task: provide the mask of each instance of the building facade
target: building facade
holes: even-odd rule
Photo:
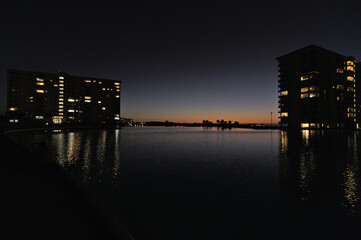
[[[358,92],[359,87],[359,79],[360,63],[352,57],[342,55],[314,45],[311,45],[287,54],[277,58],[279,75],[278,83],[279,101],[278,100],[279,116],[279,123],[281,127],[288,128],[341,128],[354,129],[359,128],[361,96]]]
[[[61,72],[57,74],[27,71],[7,69],[7,113],[9,124],[49,125],[56,124],[118,124],[120,120],[121,103],[120,101],[121,81],[88,77],[74,76],[67,73]]]

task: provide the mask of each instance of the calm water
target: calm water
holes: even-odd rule
[[[53,148],[59,163],[91,187],[118,216],[137,240],[144,239],[304,239],[361,239],[360,180],[360,172],[359,153],[361,149],[361,134],[351,131],[318,131],[222,130],[202,128],[126,128],[119,130],[102,130],[68,133],[53,133],[18,135],[18,140],[28,144],[44,140]]]

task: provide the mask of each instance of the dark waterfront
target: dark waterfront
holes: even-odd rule
[[[21,133],[11,134],[14,139],[27,145],[44,140],[51,146],[57,158],[57,162],[90,187],[118,216],[137,240],[144,239],[331,239],[361,239],[361,216],[359,200],[360,192],[359,153],[361,145],[360,132],[331,130],[327,131],[309,131],[252,130],[242,129],[222,130],[214,128],[190,128],[142,127],[113,130],[100,130],[66,133],[25,134]]]

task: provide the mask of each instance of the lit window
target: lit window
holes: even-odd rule
[[[114,85],[120,85],[120,82],[114,82]]]
[[[114,120],[120,120],[120,118],[118,117],[114,117]]]
[[[353,62],[351,61],[347,61],[347,65],[349,65],[353,66]]]
[[[103,88],[101,89],[104,91],[107,89]]]
[[[72,109],[69,109],[68,112],[76,112]]]
[[[301,88],[301,93],[308,92],[309,88],[308,90],[308,87],[303,87],[305,88]]]
[[[37,85],[44,85],[44,82],[37,82]]]
[[[60,76],[59,79],[64,79],[64,77]]]
[[[343,85],[338,85],[335,87],[339,90],[343,90],[344,89]]]
[[[98,84],[102,84],[101,80],[100,82],[99,80]]]
[[[83,98],[87,99],[91,99],[91,97],[90,96],[86,96]]]
[[[63,105],[63,102],[59,102],[59,105]]]
[[[74,120],[74,116],[69,116],[68,119],[73,120]]]
[[[310,98],[312,98],[319,97],[319,93],[310,93]]]
[[[64,87],[64,84],[59,84],[59,87]]]
[[[68,102],[75,102],[75,100],[70,98],[69,97]]]
[[[116,114],[113,116],[118,117],[119,117],[119,114]]]
[[[116,86],[117,89],[121,88],[119,87],[121,86]]]
[[[42,82],[44,81],[44,79],[38,78],[36,78],[37,81]]]
[[[301,123],[301,128],[309,128],[309,123]]]
[[[337,99],[338,102],[340,99],[340,97],[338,95],[336,99]]]
[[[59,101],[63,101],[63,98],[59,98]]]
[[[352,87],[347,87],[347,91],[349,92],[353,92],[354,90],[354,88]]]
[[[121,97],[119,95],[115,95],[116,99],[117,98]]]
[[[90,83],[91,83],[91,80],[86,80],[83,82]]]
[[[308,80],[309,78],[307,75],[305,76],[301,76],[301,81]]]
[[[59,80],[59,83],[64,83],[64,81],[63,80]]]
[[[354,117],[356,115],[353,113],[347,113],[347,117]]]
[[[288,112],[281,112],[280,115],[280,117],[288,117]]]
[[[59,95],[59,97],[63,97],[63,95]]]
[[[19,109],[16,107],[11,107],[10,106],[9,111],[17,111]]]
[[[280,94],[280,96],[284,96],[288,95],[288,91],[281,91]],[[117,91],[118,91],[118,90],[117,89]]]
[[[45,117],[41,116],[37,116],[34,118],[39,119],[43,119]]]
[[[337,68],[336,71],[338,73],[343,73],[343,69],[339,68]]]
[[[105,110],[107,109],[104,107],[102,107],[103,112]]]
[[[300,98],[301,96],[301,99],[306,98],[310,97],[309,96],[309,93],[305,93],[301,94]]]
[[[347,108],[347,111],[350,112],[355,112],[355,109],[353,108]]]
[[[59,109],[59,112],[63,112],[63,109]]]
[[[63,114],[64,113],[60,113],[58,114],[62,116]]]
[[[59,94],[64,94],[64,92],[63,91],[59,91]]]
[[[44,90],[37,89],[36,92],[39,93],[44,93]]]
[[[63,106],[59,106],[59,108],[63,108]]]
[[[54,87],[58,87],[58,84],[54,84]]]
[[[85,101],[86,103],[90,103],[92,101],[87,99]]]
[[[121,90],[117,89],[115,90],[118,92]]]
[[[308,89],[312,92],[313,91],[317,91],[320,89],[316,86],[312,86]]]
[[[98,101],[98,104],[101,104],[101,101]]]
[[[347,76],[347,80],[349,81],[353,81],[354,79],[355,78],[351,76]]]
[[[347,66],[347,70],[350,71],[354,71],[354,67],[352,66]]]
[[[63,88],[59,88],[59,90],[62,90],[60,91],[65,90]]]

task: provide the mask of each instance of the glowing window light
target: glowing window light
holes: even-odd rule
[[[59,84],[59,87],[64,87],[64,84]]]
[[[347,76],[347,80],[349,81],[353,81],[354,79],[355,78],[351,76]]]
[[[69,109],[68,112],[70,112],[74,113],[75,111],[73,109]]]
[[[280,117],[288,117],[288,112],[281,112],[280,115]]]
[[[90,103],[92,101],[87,99],[85,101],[86,103]]]
[[[307,76],[301,76],[300,80],[301,78],[301,82],[302,81],[308,80],[310,78]]]
[[[118,117],[114,117],[114,120],[120,120],[120,118]]]
[[[44,119],[44,117],[42,116],[37,116],[34,118],[39,119]]]
[[[73,99],[69,98],[68,101],[69,102],[75,102],[75,99]]]
[[[59,83],[64,83],[64,81],[63,80],[59,80]]]
[[[304,93],[300,95],[301,99],[308,98],[309,97],[309,93]]]
[[[89,83],[91,83],[91,80],[84,80],[84,82]]]
[[[105,110],[107,109],[104,107],[102,107],[103,112]]]
[[[102,84],[101,80],[100,82],[99,80],[98,84]]]
[[[93,83],[96,83],[96,80],[93,80]]]
[[[342,85],[338,85],[337,84],[336,89],[341,90],[345,89],[344,88],[344,86]]]
[[[301,93],[308,92],[309,88],[307,87],[303,87],[305,88],[301,88],[300,92],[301,90]]]
[[[281,91],[280,94],[280,96],[284,96],[288,95],[288,91]],[[118,90],[117,89],[117,91],[118,91]]]
[[[64,79],[64,77],[60,76],[59,79]]]
[[[60,105],[59,108],[63,108],[64,107]]]
[[[119,117],[119,114],[116,114],[113,116],[118,117]]]
[[[101,104],[101,101],[98,101],[98,104]]]
[[[86,96],[83,98],[87,99],[91,99],[91,97],[90,96]]]
[[[68,119],[73,120],[74,120],[74,116],[69,116]]]
[[[58,87],[58,84],[54,84],[54,87]]]
[[[37,82],[37,85],[44,85],[44,82]]]
[[[9,111],[17,111],[19,109],[16,107],[11,107],[10,106]]]
[[[117,98],[121,97],[119,95],[115,95],[116,99]]]
[[[118,92],[120,92],[120,90],[118,89],[115,90]]]
[[[59,112],[63,112],[63,109],[59,109]]]
[[[60,112],[59,115],[62,116],[64,114]]]
[[[63,95],[59,95],[59,97],[63,97]]]
[[[59,90],[64,90],[64,88],[59,88]]]
[[[352,66],[347,66],[347,70],[350,71],[354,71],[354,67]]]
[[[59,105],[63,105],[63,102],[59,102]]]
[[[36,78],[37,81],[42,82],[45,80],[41,78]]]
[[[59,101],[63,101],[63,98],[59,98]]]
[[[114,82],[114,85],[120,85],[120,82]]]
[[[101,89],[104,91],[107,89],[103,88]]]
[[[44,90],[38,89],[35,91],[38,93],[44,93]]]
[[[119,86],[114,86],[118,89],[121,87]]]
[[[349,65],[353,66],[353,62],[351,61],[347,61],[347,65]]]
[[[301,128],[309,128],[309,123],[301,123]]]
[[[64,92],[63,91],[59,91],[59,94],[64,94]]]
[[[343,69],[339,68],[337,68],[336,71],[338,73],[343,73]]]

